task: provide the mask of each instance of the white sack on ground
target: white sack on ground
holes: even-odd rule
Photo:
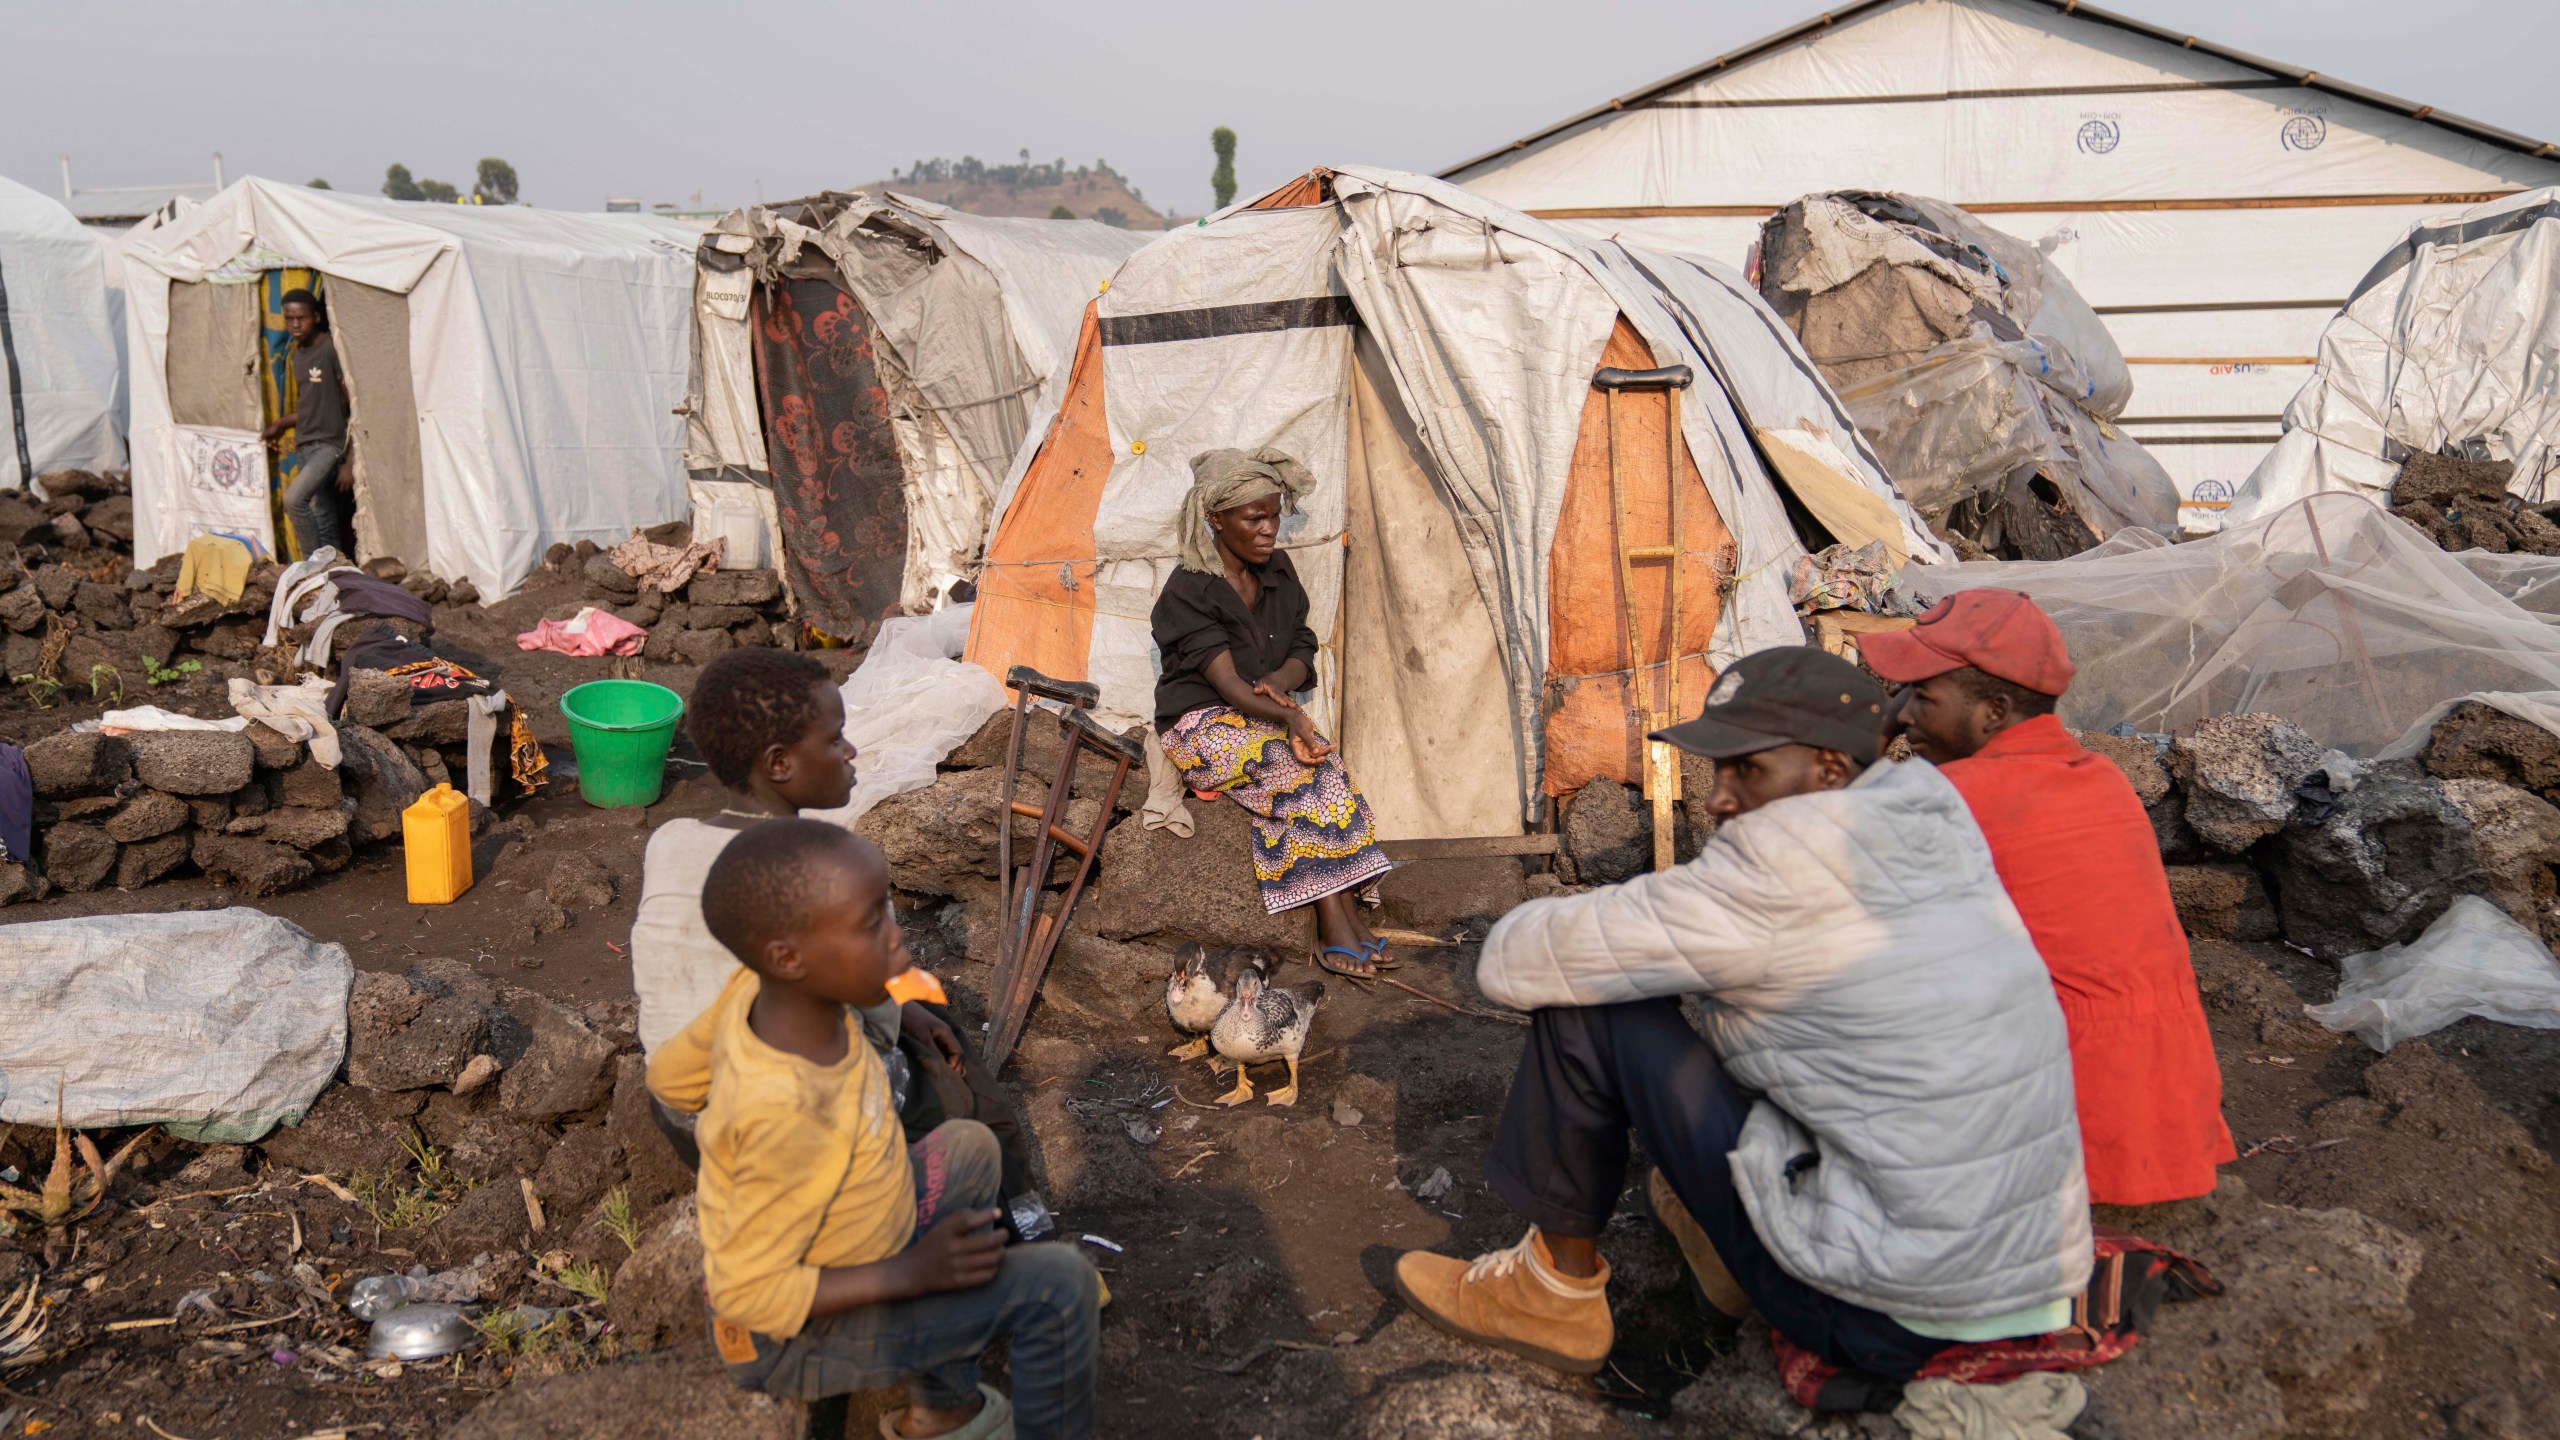
[[[882,800],[930,785],[940,762],[981,727],[989,715],[1009,703],[1005,686],[986,670],[957,659],[965,647],[973,605],[957,605],[923,617],[900,617],[887,620],[863,661],[841,688],[846,713],[845,736],[857,748],[857,782],[847,805],[834,810],[807,812],[809,816],[849,826]]]
[[[2478,896],[2463,896],[2414,940],[2345,958],[2338,993],[2330,1004],[2304,1007],[2310,1017],[2333,1030],[2354,1033],[2379,1053],[2470,1016],[2539,1029],[2560,1029],[2560,963],[2542,941],[2493,902]]]
[[[2180,546],[2130,530],[2085,555],[2052,562],[1982,562],[1906,570],[1903,585],[1926,603],[1968,588],[2003,588],[2029,594],[2054,617],[2079,669],[2059,711],[2067,725],[2104,730],[2120,722],[2160,733],[2221,713],[2269,712],[2291,720],[2323,743],[2364,759],[2390,746],[2448,695],[2560,690],[2560,628],[2519,607],[2418,531],[2358,497],[2315,495],[2270,517]]]
[[[281,1123],[296,1123],[336,1073],[344,1054],[353,966],[341,945],[319,942],[294,924],[248,907],[216,911],[91,917],[15,924],[6,928],[8,964],[0,967],[0,1123],[51,1127],[59,1082],[64,1124],[89,1129],[160,1123],[182,1138],[215,1144],[255,1141]]]
[[[2560,247],[2560,188],[2545,187],[2421,222],[2375,264],[2321,336],[2314,375],[2286,407],[2283,438],[2257,467],[2226,515],[2229,524],[2264,516],[2306,494],[2343,491],[2382,500],[2409,454],[2461,452],[2472,458],[2514,462],[2510,491],[2535,501],[2551,499],[2551,475],[2560,465]]]
[[[1909,502],[1941,530],[1966,536],[1999,556],[2059,559],[2129,526],[2164,530],[2176,520],[2176,487],[2147,451],[2112,428],[2133,392],[2130,372],[2106,328],[2065,277],[2035,249],[1942,202],[1909,195],[1843,191],[1806,197],[1778,212],[1763,228],[1756,271],[1762,294],[1801,339]]]

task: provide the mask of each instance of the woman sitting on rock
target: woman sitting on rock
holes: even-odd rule
[[[1340,974],[1365,978],[1390,965],[1385,945],[1363,926],[1349,895],[1390,868],[1374,839],[1371,810],[1311,717],[1292,696],[1313,686],[1317,642],[1309,624],[1309,597],[1277,540],[1280,519],[1315,483],[1308,469],[1281,451],[1220,449],[1192,458],[1195,481],[1181,508],[1181,562],[1152,607],[1152,631],[1161,666],[1156,693],[1156,722],[1163,748],[1192,792],[1225,794],[1252,814],[1254,870],[1267,912],[1313,904],[1318,924],[1319,964]]]

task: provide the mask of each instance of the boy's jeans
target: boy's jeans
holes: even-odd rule
[[[1069,1244],[1009,1246],[994,1280],[983,1286],[863,1307],[812,1320],[788,1341],[752,1334],[755,1359],[728,1365],[737,1384],[781,1396],[816,1399],[908,1380],[912,1400],[933,1408],[957,1407],[978,1395],[980,1357],[994,1339],[1009,1335],[1014,1425],[1019,1440],[1084,1440],[1094,1434],[1099,1281],[1088,1261]],[[994,1133],[976,1121],[954,1120],[939,1126],[909,1149],[916,1185],[916,1238],[953,1210],[997,1206],[1002,1158]]]
[[[343,560],[353,561],[355,547],[348,528],[352,496],[342,496],[335,483],[345,455],[344,446],[330,442],[319,442],[296,447],[302,458],[300,469],[283,497],[283,508],[306,557],[323,545],[335,548]]]

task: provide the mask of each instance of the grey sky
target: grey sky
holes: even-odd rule
[[[1091,0],[1076,5],[898,0],[832,5],[753,0],[687,5],[654,0],[326,0],[0,1],[0,173],[50,193],[66,150],[82,186],[209,179],[211,150],[224,152],[227,171],[374,192],[388,162],[468,187],[476,158],[502,154],[517,166],[533,204],[589,210],[613,193],[718,206],[866,181],[924,155],[1107,159],[1160,207],[1194,214],[1210,204],[1208,129],[1222,123],[1240,132],[1239,175],[1247,194],[1316,163],[1367,163],[1430,171],[1812,14],[1824,0],[1633,0],[1619,4],[1309,0],[1248,7]],[[2541,138],[2560,139],[2560,97],[2541,58],[2560,51],[2560,5],[2443,0],[2420,6],[2364,0],[2114,0],[2121,12]]]

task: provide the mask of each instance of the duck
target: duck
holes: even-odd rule
[[[1216,1100],[1219,1105],[1234,1106],[1250,1100],[1254,1094],[1248,1071],[1249,1066],[1284,1059],[1291,1075],[1288,1085],[1265,1096],[1270,1106],[1291,1106],[1298,1097],[1298,1061],[1325,988],[1320,981],[1293,987],[1272,987],[1260,968],[1242,970],[1236,978],[1234,998],[1212,1025],[1210,1037],[1216,1052],[1238,1066],[1236,1087]]]
[[[1165,986],[1165,1010],[1176,1029],[1195,1038],[1167,1052],[1173,1059],[1190,1060],[1210,1053],[1209,1033],[1218,1018],[1230,1005],[1237,976],[1243,969],[1263,967],[1261,956],[1248,949],[1221,949],[1215,956],[1199,943],[1184,943],[1176,953],[1177,963]],[[1211,1056],[1212,1069],[1222,1069],[1220,1060]]]

